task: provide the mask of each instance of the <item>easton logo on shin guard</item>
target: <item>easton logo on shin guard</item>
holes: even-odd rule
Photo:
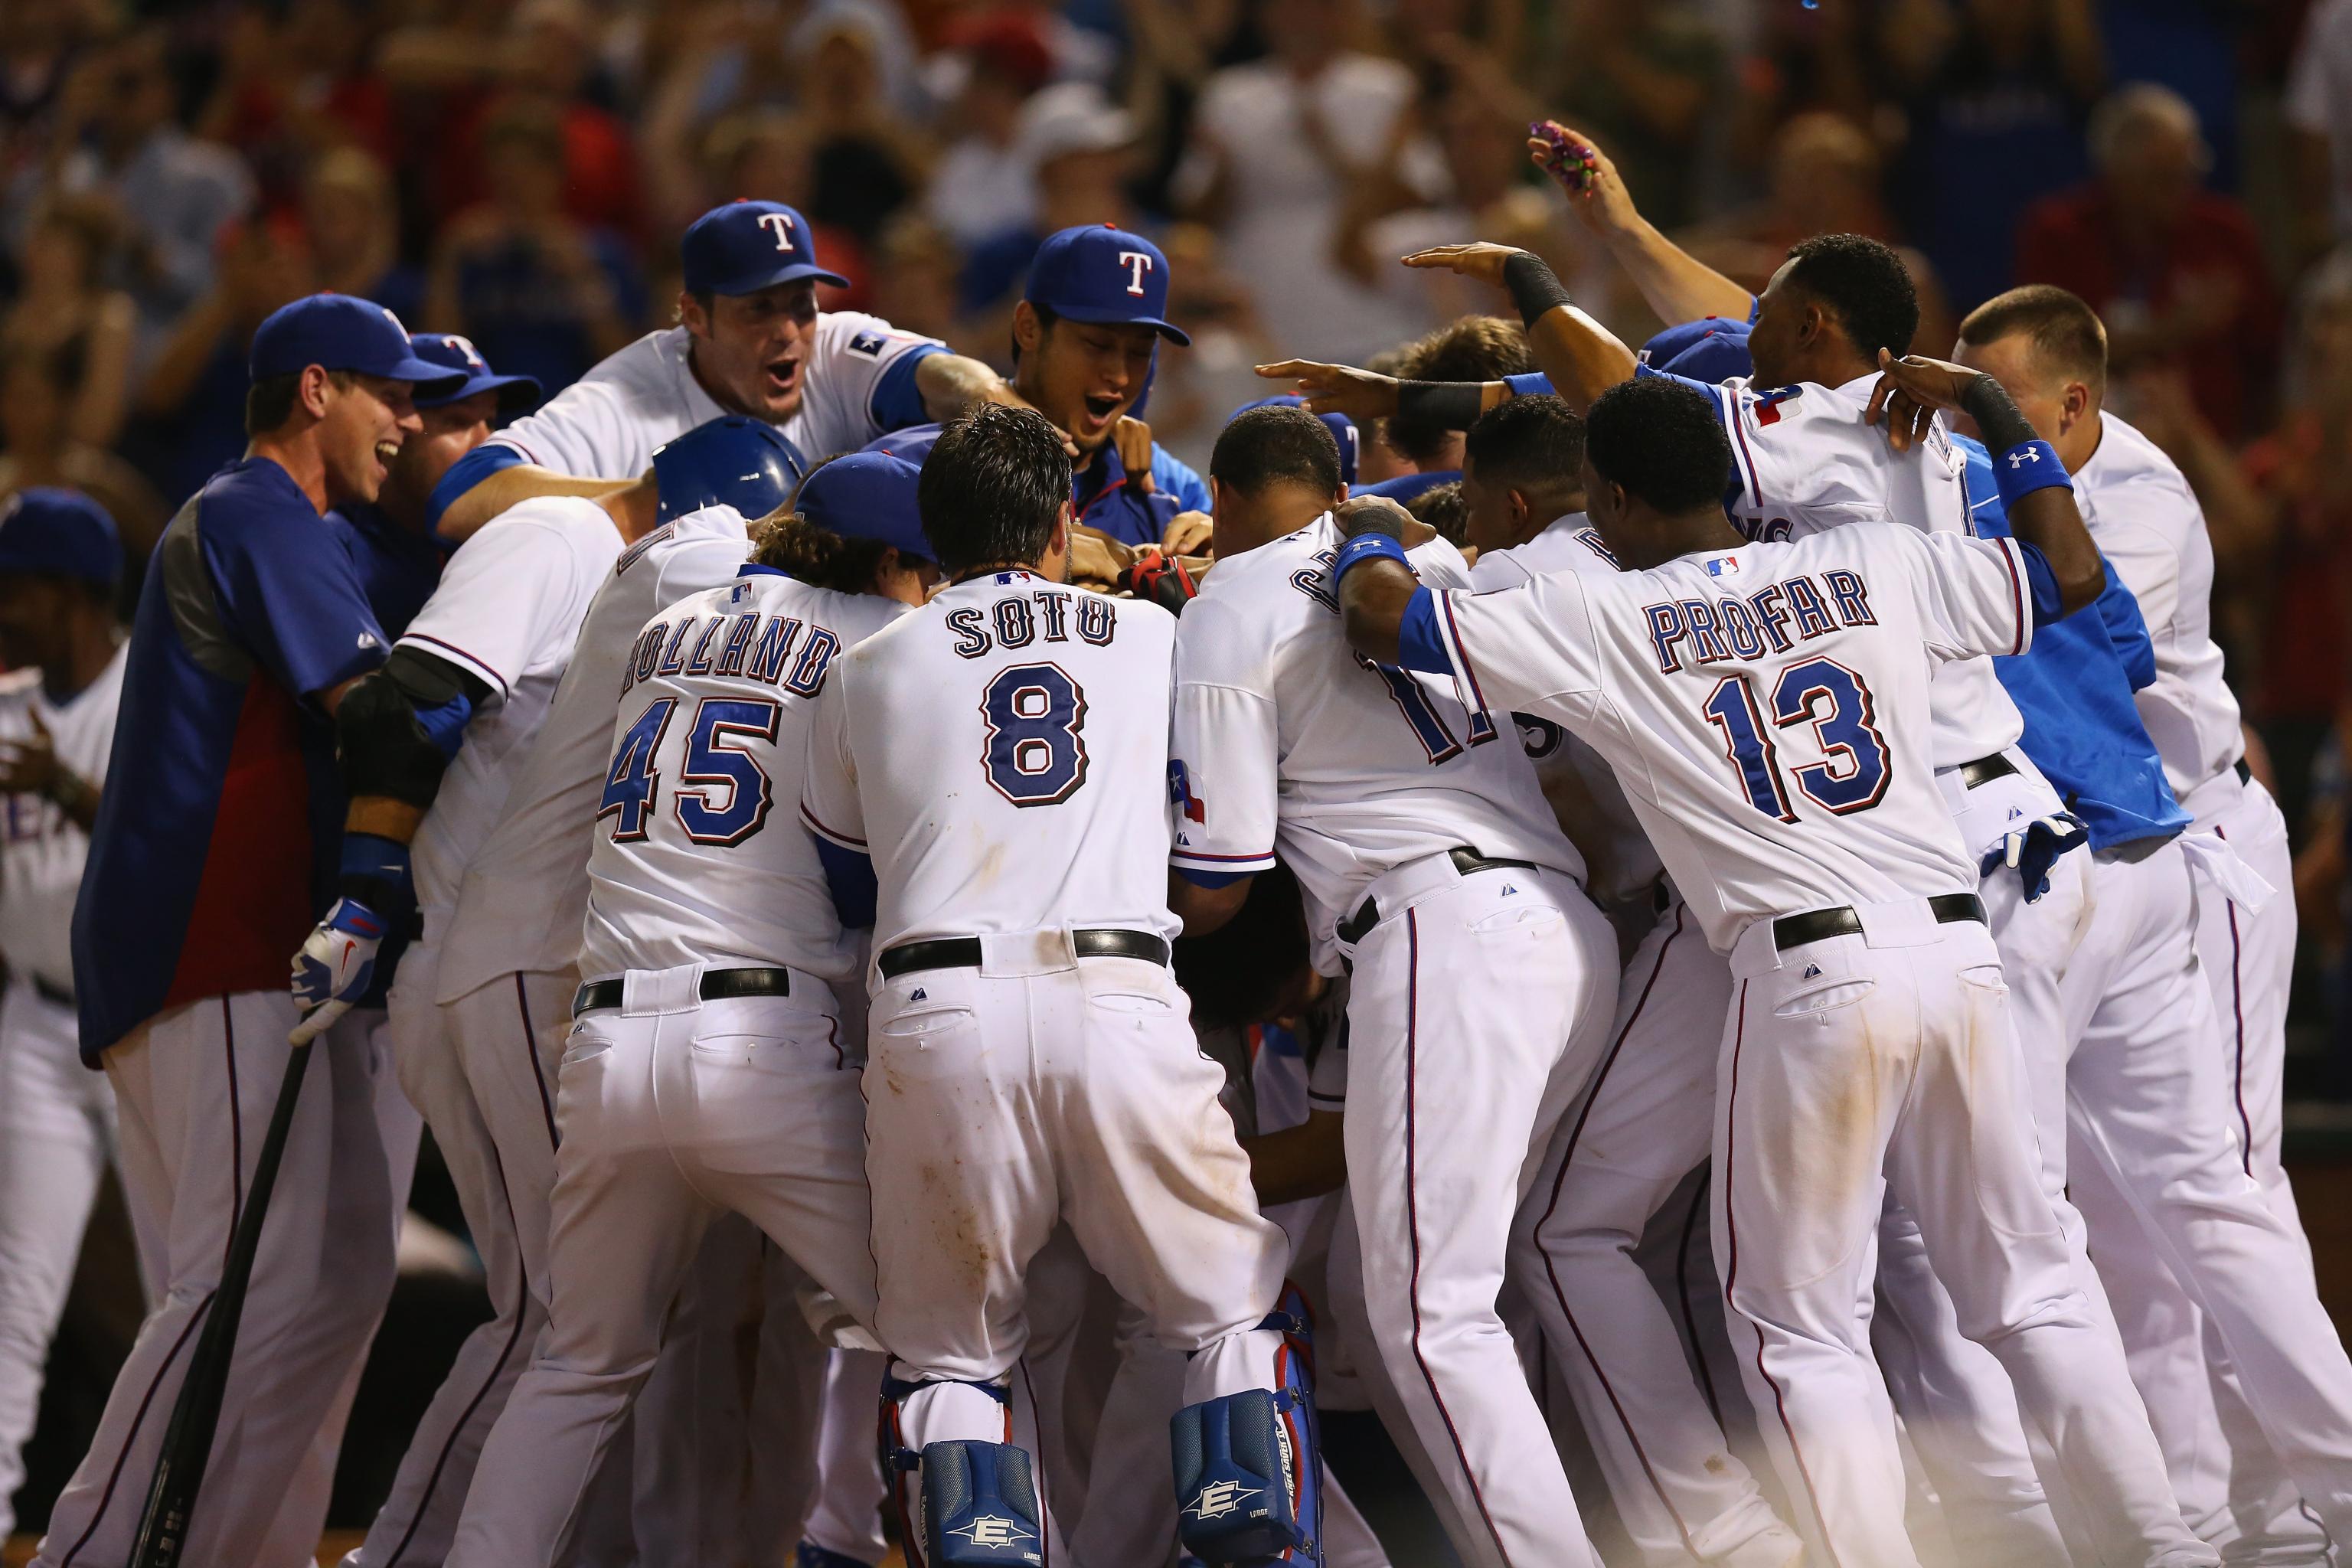
[[[930,1564],[1042,1564],[1042,1526],[1028,1454],[1015,1446],[978,1441],[928,1443],[920,1454],[923,1549]]]
[[[1311,1395],[1296,1384],[1277,1391],[1250,1390],[1188,1406],[1171,1419],[1171,1447],[1180,1513],[1180,1539],[1184,1551],[1210,1564],[1319,1563],[1319,1463],[1315,1450]]]

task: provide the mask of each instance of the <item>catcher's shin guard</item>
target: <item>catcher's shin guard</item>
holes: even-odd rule
[[[1171,1419],[1171,1446],[1181,1548],[1205,1563],[1265,1568],[1275,1564],[1321,1564],[1319,1447],[1306,1340],[1308,1318],[1294,1287],[1261,1328],[1280,1331],[1284,1339],[1276,1359],[1277,1388],[1244,1391],[1185,1407]]]
[[[1029,1454],[1013,1445],[968,1441],[929,1443],[921,1451],[920,1531],[924,1555],[933,1565],[1020,1564],[1034,1568],[1043,1563],[1044,1529],[1034,1485]]]

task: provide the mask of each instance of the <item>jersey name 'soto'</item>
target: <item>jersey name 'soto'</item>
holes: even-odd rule
[[[1937,662],[2021,651],[2032,637],[2028,581],[2016,543],[1864,523],[1797,541],[1683,557],[1652,570],[1617,574],[1552,574],[1511,592],[1438,595],[1433,619],[1445,658],[1476,700],[1556,719],[1591,742],[1614,767],[1660,856],[1719,952],[1757,919],[1860,901],[1879,902],[1973,889],[1978,875],[1927,770],[1928,685]]]
[[[788,818],[779,829],[770,820],[779,792],[789,806],[798,801],[813,704],[836,656],[908,611],[880,596],[844,595],[805,584],[771,567],[750,564],[736,582],[673,604],[643,628],[620,679],[620,703],[588,866],[590,892],[580,971],[585,978],[691,964],[792,967],[835,982],[853,977],[856,947],[845,936],[814,841]]]
[[[1165,884],[1170,826],[1162,784],[1168,753],[1168,685],[1176,621],[1144,601],[1114,600],[1014,569],[987,574],[941,590],[927,605],[835,659],[818,701],[802,808],[804,822],[837,845],[872,857],[882,893],[873,937],[876,952],[908,940],[1108,925],[1175,935]],[[961,691],[969,701],[942,702],[940,694]]]
[[[1496,716],[1463,703],[1450,682],[1368,663],[1351,652],[1340,637],[1327,569],[1340,538],[1328,514],[1305,529],[1221,563],[1187,611],[1177,640],[1175,743],[1170,776],[1179,818],[1171,864],[1195,879],[1247,874],[1269,868],[1278,849],[1311,901],[1310,929],[1325,941],[1379,875],[1397,865],[1465,846],[1486,857],[1546,864],[1581,880],[1584,865],[1558,831],[1534,773],[1517,743],[1497,744]],[[1458,550],[1434,538],[1412,552],[1416,568],[1430,584],[1466,588],[1470,578]]]

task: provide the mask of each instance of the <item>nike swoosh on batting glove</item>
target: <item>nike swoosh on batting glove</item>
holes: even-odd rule
[[[293,1036],[295,1044],[305,1043],[366,994],[373,981],[377,954],[387,931],[386,922],[365,904],[347,897],[339,900],[292,958],[290,985],[293,1001],[307,1016]]]

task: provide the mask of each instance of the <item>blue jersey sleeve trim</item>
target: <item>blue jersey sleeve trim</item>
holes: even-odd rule
[[[926,343],[908,349],[890,363],[877,378],[869,399],[869,414],[876,426],[887,433],[930,421],[918,384],[917,369],[923,359],[947,352],[941,345]]]
[[[1198,869],[1187,865],[1176,865],[1171,868],[1188,882],[1204,889],[1216,889],[1250,879],[1258,874],[1258,868],[1221,872]]]
[[[436,530],[440,520],[447,509],[480,483],[505,468],[526,462],[523,455],[513,447],[494,443],[479,447],[456,461],[435,487],[427,501],[427,526]]]
[[[1728,401],[1724,388],[1718,384],[1637,363],[1635,370],[1636,376],[1658,377],[1672,380],[1699,392],[1706,396],[1716,410],[1719,418],[1729,419],[1731,416]]]
[[[1207,483],[1196,469],[1154,443],[1150,473],[1156,489],[1174,501],[1178,510],[1206,512],[1212,510],[1212,499]]]
[[[1399,628],[1400,664],[1406,668],[1435,675],[1451,675],[1453,670],[1436,613],[1435,595],[1426,585],[1417,588],[1408,605]]]
[[[879,889],[870,857],[845,847],[820,836],[812,833],[837,913],[844,926],[852,929],[870,928],[874,924]]]
[[[1513,397],[1551,395],[1557,390],[1546,374],[1539,372],[1506,375],[1504,381]]]

